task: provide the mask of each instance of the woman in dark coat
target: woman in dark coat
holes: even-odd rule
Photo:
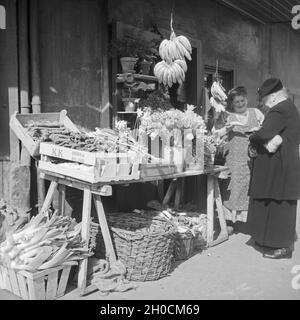
[[[300,163],[299,154],[300,118],[296,106],[287,98],[280,79],[270,78],[264,82],[258,91],[259,97],[270,110],[266,116],[261,128],[249,137],[250,141],[257,149],[257,156],[253,162],[253,168],[249,192],[250,196],[249,211],[249,221],[250,232],[256,244],[265,248],[264,257],[277,259],[291,257],[295,238],[297,202],[300,195]],[[266,144],[277,135],[282,142],[279,146],[270,152],[266,147]]]

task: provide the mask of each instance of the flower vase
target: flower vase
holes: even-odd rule
[[[141,71],[143,75],[149,75],[152,62],[146,61],[142,61],[140,64]]]
[[[139,58],[129,57],[121,57],[120,60],[122,68],[123,73],[135,73],[135,72],[134,68],[136,63],[138,59]]]

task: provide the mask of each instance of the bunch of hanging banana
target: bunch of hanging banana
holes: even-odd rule
[[[226,92],[225,94],[225,89],[223,87],[218,81],[214,81],[211,88],[211,93],[214,98],[216,98],[220,101],[226,101],[227,97]]]
[[[211,87],[211,92],[212,96],[210,99],[210,103],[211,105],[215,110],[218,113],[225,111],[227,96],[223,87],[220,82],[216,81],[214,81]]]
[[[185,60],[178,59],[174,61],[173,61],[169,59],[167,61],[163,60],[155,65],[154,70],[154,74],[159,80],[161,82],[165,85],[168,85],[170,88],[174,83],[178,82],[180,85],[184,82],[185,78],[185,73],[187,70],[187,65],[185,61]]]
[[[159,53],[162,61],[157,63],[154,68],[154,74],[158,79],[162,83],[170,87],[177,82],[181,85],[185,79],[185,73],[187,70],[187,65],[185,59],[192,60],[191,56],[192,52],[192,48],[190,43],[188,39],[184,36],[176,36],[172,24],[173,19],[171,14],[171,20],[170,24],[171,28],[171,32],[170,39],[164,39],[161,43],[159,47]]]
[[[184,60],[186,58],[189,60],[191,60],[192,47],[188,39],[184,36],[176,36],[174,32],[172,30],[170,40],[166,39],[164,39],[161,43],[159,47],[159,51],[160,57],[164,60],[170,59],[173,60],[180,59]]]

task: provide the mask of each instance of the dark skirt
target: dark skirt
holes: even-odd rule
[[[272,199],[256,199],[250,198],[248,214],[248,220],[247,222],[250,233],[255,242],[263,246],[274,248],[278,248],[289,247],[294,243],[295,237],[297,202],[296,200],[288,200],[280,201]]]

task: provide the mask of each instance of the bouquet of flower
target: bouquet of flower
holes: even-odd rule
[[[194,112],[195,106],[191,105],[187,105],[187,109],[185,111],[181,111],[176,109],[172,109],[163,111],[157,110],[153,111],[151,108],[139,109],[137,111],[138,117],[140,120],[139,133],[145,133],[151,137],[151,139],[155,139],[158,136],[167,137],[171,137],[173,129],[178,129],[182,131],[185,129],[191,129],[194,131],[200,129],[205,130],[205,124],[203,118]],[[193,139],[193,134],[189,134],[191,135],[187,138],[191,140]]]
[[[204,137],[204,160],[206,165],[213,165],[215,155],[217,152],[218,148],[219,148],[223,147],[226,143],[226,137],[220,138],[218,135],[214,134],[206,134]]]

